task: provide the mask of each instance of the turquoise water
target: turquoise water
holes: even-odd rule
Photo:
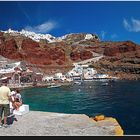
[[[29,104],[31,110],[43,111],[52,112],[67,113],[86,114],[89,116],[94,116],[99,114],[103,114],[106,116],[111,116],[116,118],[122,127],[125,133],[125,134],[132,135],[139,135],[140,133],[140,118],[139,120],[140,112],[140,82],[136,81],[122,81],[108,82],[108,85],[107,85],[103,83],[107,83],[107,81],[94,81],[92,82],[84,82],[80,85],[77,84],[69,86],[65,86],[54,88],[35,88],[23,90],[22,93],[23,100],[25,104]]]

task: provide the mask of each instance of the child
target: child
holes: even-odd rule
[[[22,100],[21,95],[19,90],[17,88],[15,98],[15,103],[14,103],[17,110],[19,110],[19,108],[22,104]]]
[[[13,105],[14,109],[19,110],[19,108],[22,104],[22,101],[20,92],[17,88],[15,91]]]

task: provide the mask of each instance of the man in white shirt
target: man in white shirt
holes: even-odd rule
[[[4,112],[4,122],[3,126],[5,127],[9,126],[7,124],[7,118],[10,113],[10,105],[9,107],[10,101],[10,92],[11,94],[10,88],[4,85],[0,87],[0,129],[2,126],[2,115]]]

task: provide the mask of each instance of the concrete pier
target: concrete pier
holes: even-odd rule
[[[34,111],[30,111],[30,112],[22,116],[14,116],[17,120],[12,123],[9,128],[3,128],[5,127],[0,128],[0,135],[3,136],[108,136],[123,135],[123,131],[120,126],[118,122],[113,118],[106,118],[102,120],[96,121],[92,118],[89,118],[87,115],[83,114],[70,114],[56,113],[44,112]]]

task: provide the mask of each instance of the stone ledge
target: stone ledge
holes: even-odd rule
[[[21,116],[16,115],[17,121],[14,121],[10,128],[4,129],[6,128],[1,128],[0,131],[0,135],[3,136],[109,136],[114,136],[123,135],[123,132],[120,126],[116,120],[116,119],[108,117],[105,117],[105,119],[100,121],[96,121],[88,116],[84,114],[70,114],[58,113],[44,112],[34,111],[30,111],[30,112]]]
[[[97,125],[102,126],[108,126],[109,128],[110,125],[114,126],[114,132],[116,136],[123,136],[124,135],[124,131],[123,130],[116,119],[111,117],[106,117],[103,115],[99,115],[91,118],[95,121],[96,121]]]

